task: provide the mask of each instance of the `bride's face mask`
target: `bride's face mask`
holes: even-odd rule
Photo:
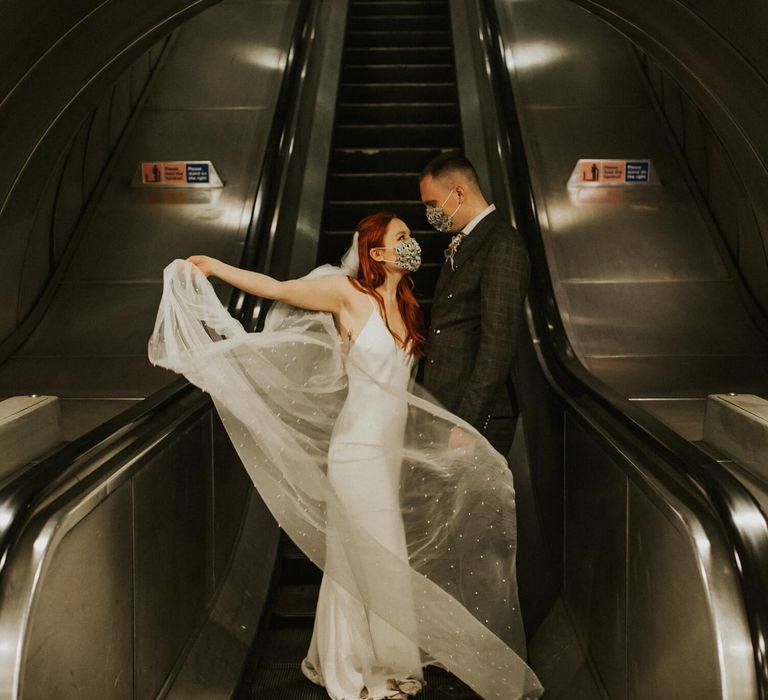
[[[385,262],[392,262],[409,272],[414,272],[418,270],[421,264],[421,249],[418,241],[414,238],[410,238],[393,247],[380,247],[372,249],[387,250],[394,250],[396,256],[395,260],[382,260]]]
[[[427,207],[426,212],[426,217],[430,225],[440,232],[450,232],[453,228],[453,217],[462,205],[461,199],[451,214],[447,214],[443,208],[454,191],[453,188],[448,194],[443,203],[439,205]]]

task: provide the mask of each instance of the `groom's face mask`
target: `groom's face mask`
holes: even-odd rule
[[[452,188],[442,204],[426,208],[426,217],[429,223],[437,230],[441,232],[450,232],[453,228],[453,217],[462,205],[461,200],[451,214],[447,214],[443,208],[454,191]]]
[[[394,261],[385,259],[384,262],[392,262],[396,264],[400,267],[410,272],[414,272],[418,270],[421,264],[421,249],[418,241],[414,238],[410,238],[393,247],[379,247],[378,250],[394,250],[396,257]]]

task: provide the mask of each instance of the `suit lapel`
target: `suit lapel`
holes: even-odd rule
[[[439,299],[443,291],[458,269],[470,259],[481,247],[489,232],[497,222],[499,215],[495,209],[480,221],[465,239],[460,244],[454,259],[456,270],[452,270],[448,260],[443,265],[436,286],[434,296],[435,300]]]
[[[455,257],[455,264],[457,268],[463,264],[477,252],[481,247],[485,239],[487,234],[497,222],[499,216],[496,209],[484,217],[462,242],[457,251]]]

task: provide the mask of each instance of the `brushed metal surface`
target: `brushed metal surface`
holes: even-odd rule
[[[644,699],[649,698],[736,698],[740,700],[754,697],[756,685],[750,637],[737,576],[719,526],[705,510],[696,515],[644,470],[642,463],[625,454],[606,454],[581,423],[569,418],[566,422],[565,603],[578,636],[610,698]]]
[[[73,398],[143,398],[162,388],[178,377],[173,372],[149,365],[146,355],[138,356],[96,357],[59,357],[42,359],[38,357],[15,357],[0,366],[0,391],[3,396],[26,393],[46,393]]]
[[[248,499],[242,531],[211,613],[188,653],[176,677],[171,680],[166,698],[170,700],[231,700],[243,665],[252,652],[252,646],[257,628],[263,613],[270,587],[281,531],[255,490],[247,490]],[[301,657],[295,655],[292,662]]]
[[[626,699],[627,653],[626,643],[627,611],[626,586],[627,474],[591,439],[566,417],[565,526],[565,561],[564,598],[582,644],[587,651],[611,700]]]
[[[647,106],[647,99],[639,85],[626,79],[635,68],[620,36],[588,13],[566,2],[498,0],[497,5],[506,45],[510,48],[517,73],[519,92],[524,104],[559,106],[592,104],[604,104],[606,96],[610,96],[612,104],[623,105]]]
[[[212,110],[184,111],[143,111],[115,169],[109,185],[84,234],[67,274],[67,281],[159,280],[165,265],[176,257],[186,257],[196,252],[209,254],[235,263],[239,262],[249,212],[247,197],[252,180],[256,177],[272,115],[268,110]],[[189,158],[203,158],[212,160],[225,184],[225,188],[208,190],[162,190],[130,188],[129,183],[140,161],[165,160],[183,160]]]
[[[212,480],[214,537],[213,544],[213,569],[214,585],[218,586],[228,570],[243,523],[243,513],[250,498],[259,499],[230,439],[217,415],[212,415],[213,449]]]
[[[585,357],[581,360],[591,371],[627,397],[701,398],[712,393],[745,393],[768,390],[768,366],[763,358],[758,356],[713,355],[708,357],[670,356],[653,357],[649,356],[639,357],[628,356],[618,357]]]
[[[715,182],[733,177],[721,154],[693,152],[687,164],[677,143],[686,134],[704,133],[660,72],[648,71],[664,104],[664,114],[657,107],[643,67],[631,46],[614,29],[576,5],[561,0],[497,1],[498,7],[548,263],[561,317],[576,355],[591,372],[627,397],[702,398],[714,391],[733,391],[730,385],[767,387],[768,341],[765,329],[756,325],[734,266],[724,260],[717,225],[689,168],[701,163]],[[643,188],[570,190],[565,183],[578,157],[652,158],[659,181]],[[729,214],[728,198],[733,198],[732,215],[744,217],[740,188],[712,187],[703,195],[718,198],[717,211]],[[757,260],[761,251],[753,250],[749,256]],[[704,138],[693,143],[707,146]]]
[[[687,399],[683,398],[676,399],[652,398],[636,399],[632,400],[638,402],[644,410],[655,416],[672,428],[680,435],[689,441],[696,442],[702,440],[704,418],[706,402],[704,399],[696,398]]]
[[[59,400],[54,396],[17,396],[0,401],[0,479],[6,478],[18,468],[27,464],[62,442],[64,438],[62,424],[62,412]]]
[[[731,283],[718,281],[691,283],[686,281],[634,282],[626,280],[619,282],[606,281],[601,283],[562,284],[560,298],[565,301],[568,311],[564,316],[573,332],[573,346],[577,353],[592,358],[621,356],[644,357],[706,357],[761,356],[762,336],[743,310],[736,291]],[[724,319],[729,319],[727,332],[723,331]]]
[[[210,506],[211,492],[210,470],[211,447],[208,416],[204,416],[198,423],[177,437],[172,444],[150,462],[134,479],[135,635],[136,696],[140,698],[154,697],[171,671],[196,627],[203,621],[211,592],[212,547]]]
[[[295,20],[299,0],[284,0],[275,2],[250,3],[226,1],[194,18],[184,25],[146,103],[146,109],[179,112],[209,108],[216,109],[253,108],[271,111],[279,89],[279,82],[274,76],[281,73],[285,58],[285,48],[289,43]]]
[[[55,698],[63,700],[89,700],[99,698],[114,700],[134,700],[133,649],[133,601],[131,509],[131,487],[126,483],[99,508],[91,512],[64,537],[50,557],[27,625],[25,658],[19,697],[29,700],[37,698]]]
[[[706,410],[703,422],[703,440],[734,460],[742,467],[763,482],[768,484],[768,400],[759,396],[743,394],[739,395],[710,395],[706,402]]]
[[[62,434],[65,440],[72,441],[93,429],[137,403],[137,400],[129,399],[72,399],[66,398],[59,400],[61,407],[62,419]]]
[[[717,526],[697,518],[668,496],[665,503],[655,494],[631,484],[629,493],[627,650],[629,658],[629,697],[680,700],[708,698],[754,699],[756,691],[751,647],[735,572],[723,563],[729,558]]]
[[[605,700],[606,694],[591,670],[589,660],[574,629],[570,614],[561,597],[554,605],[531,641],[528,650],[528,662],[535,671],[546,691],[545,697],[549,700]]]

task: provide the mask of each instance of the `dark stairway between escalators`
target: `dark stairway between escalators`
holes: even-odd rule
[[[415,292],[427,316],[447,239],[428,227],[419,194],[418,175],[425,164],[440,151],[463,148],[457,93],[448,0],[350,0],[345,43],[326,189],[323,222],[316,264],[337,263],[350,244],[355,225],[368,214],[383,210],[394,211],[410,228],[421,244],[423,265],[415,276]],[[326,692],[302,677],[299,665],[309,646],[321,573],[288,538],[283,536],[271,611],[255,645],[253,658],[238,697],[263,700],[326,699]],[[419,696],[421,700],[467,697],[450,677],[427,670],[427,686]]]

